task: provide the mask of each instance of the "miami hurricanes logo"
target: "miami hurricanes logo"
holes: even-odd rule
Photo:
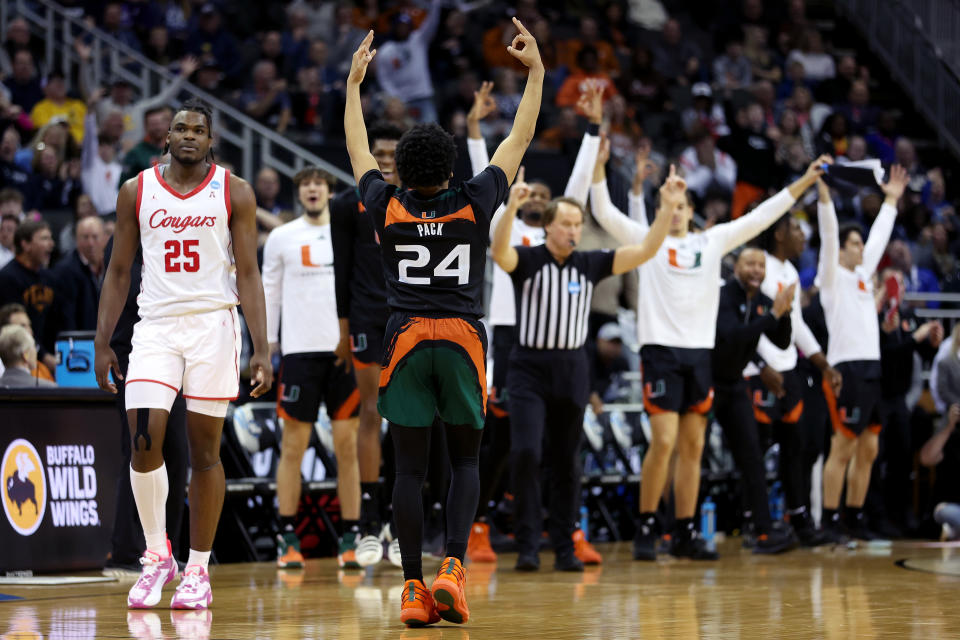
[[[21,535],[28,536],[36,531],[43,519],[47,501],[47,490],[44,471],[39,454],[30,442],[24,439],[15,439],[7,448],[0,463],[0,476],[3,482],[2,499],[5,515],[11,526]]]
[[[697,269],[701,267],[702,252],[698,250],[694,252],[687,250],[679,252],[674,248],[668,248],[668,257],[670,266],[678,269],[687,270]]]

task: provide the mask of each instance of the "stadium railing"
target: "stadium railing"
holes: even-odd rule
[[[99,86],[106,80],[117,78],[129,81],[141,96],[149,96],[175,79],[174,74],[96,28],[91,28],[81,20],[70,15],[58,4],[49,0],[18,0],[12,2],[0,1],[0,32],[5,33],[10,19],[22,16],[42,37],[46,48],[45,57],[48,70],[59,68],[68,79],[74,64],[80,63],[72,44],[76,36],[90,36],[94,62],[94,79]],[[186,81],[181,90],[206,102],[212,107],[222,154],[239,159],[237,169],[242,177],[252,180],[257,170],[269,166],[289,178],[306,165],[317,165],[349,184],[354,184],[353,177],[339,168],[291,141],[214,96]],[[225,144],[232,148],[223,150]]]
[[[960,8],[954,0],[945,0],[838,0],[836,6],[865,36],[874,52],[887,66],[895,79],[910,96],[919,112],[924,116],[955,155],[960,156],[960,82],[950,61],[958,58],[960,43],[956,38],[958,31],[952,25],[960,23]],[[944,21],[934,24],[934,20]]]

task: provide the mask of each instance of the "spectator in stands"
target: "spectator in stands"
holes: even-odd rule
[[[76,229],[77,223],[85,218],[98,215],[97,211],[94,207],[91,197],[84,193],[80,193],[76,198],[73,204],[74,218],[61,229],[57,241],[57,247],[61,256],[69,253],[76,249]]]
[[[838,111],[844,114],[848,121],[853,132],[864,134],[875,126],[878,114],[878,109],[870,104],[870,98],[869,89],[866,81],[860,79],[852,81],[846,102],[838,106]]]
[[[438,113],[434,101],[434,91],[429,68],[428,52],[439,22],[442,0],[431,0],[430,9],[420,27],[415,30],[409,13],[404,10],[394,15],[391,39],[380,46],[375,61],[378,81],[382,90],[389,95],[401,99],[412,112],[418,122],[436,122]]]
[[[76,249],[62,259],[52,271],[56,284],[58,304],[62,318],[62,331],[96,330],[99,294],[105,272],[104,255],[106,240],[103,221],[97,215],[81,219],[76,225]]]
[[[12,76],[3,82],[9,91],[11,102],[29,113],[37,103],[44,99],[43,91],[32,54],[27,50],[23,49],[16,52],[12,59]]]
[[[279,215],[291,212],[292,208],[288,203],[281,201],[279,197],[281,186],[279,174],[273,169],[268,167],[264,167],[257,174],[255,182],[255,189],[257,206],[275,215]]]
[[[393,97],[388,97],[384,100],[382,120],[405,131],[416,123],[410,116],[407,107],[401,99]]]
[[[921,178],[922,183],[926,182],[925,170],[920,163],[917,157],[915,146],[911,140],[904,135],[896,139],[894,150],[896,162],[906,168],[911,178],[911,186],[913,186],[913,178]]]
[[[19,225],[19,221],[16,216],[9,214],[2,214],[0,217],[0,270],[13,259],[15,254],[14,247],[14,238],[16,230]]]
[[[558,107],[576,107],[581,98],[592,84],[596,83],[602,86],[604,103],[617,94],[617,90],[611,77],[600,68],[597,51],[592,45],[584,45],[577,54],[575,70],[566,78],[557,93],[555,102]]]
[[[16,325],[8,325],[0,329],[0,359],[5,369],[0,379],[0,387],[11,388],[27,388],[31,387],[48,388],[57,387],[55,383],[38,377],[34,377],[31,373],[37,365],[38,353],[36,344],[32,335],[23,327]]]
[[[31,33],[28,22],[22,17],[14,17],[8,24],[6,35],[3,45],[4,52],[12,62],[19,51],[28,51],[34,60],[42,60],[45,52],[45,47],[43,39]]]
[[[363,30],[357,27],[353,21],[353,12],[350,6],[337,4],[334,27],[330,42],[329,63],[338,73],[339,77],[345,79],[348,74],[353,54],[358,42],[362,41],[365,34]]]
[[[123,142],[127,149],[139,142],[144,134],[142,125],[146,113],[158,107],[164,107],[174,100],[181,90],[184,83],[199,68],[200,62],[195,56],[186,56],[179,61],[179,73],[173,82],[164,85],[156,92],[135,101],[132,85],[122,77],[116,76],[110,84],[109,96],[97,102],[97,119],[101,126],[105,126],[105,121],[112,112],[119,111],[123,114],[124,124]],[[88,98],[97,90],[93,78],[93,68],[90,62],[92,48],[77,41],[75,46],[81,59],[80,75],[81,83]]]
[[[304,68],[311,68],[316,70],[322,86],[325,91],[336,91],[342,95],[345,87],[345,77],[330,62],[328,44],[320,40],[311,42],[309,46]]]
[[[272,127],[279,133],[284,133],[289,124],[291,115],[291,108],[290,97],[286,90],[287,84],[285,79],[277,77],[277,69],[274,63],[268,60],[261,60],[254,65],[252,75],[252,86],[240,96],[238,103],[241,109],[249,116]]]
[[[19,326],[23,328],[34,338],[34,335],[29,316],[24,305],[17,303],[10,303],[0,306],[0,329],[6,326],[11,325]],[[34,377],[53,382],[55,379],[51,370],[48,366],[39,360],[30,374]],[[3,371],[2,361],[0,361],[0,375]]]
[[[481,53],[478,49],[471,34],[467,31],[467,17],[464,12],[457,10],[449,11],[443,26],[439,31],[440,37],[436,38],[431,47],[429,57],[433,74],[434,82],[439,86],[456,78],[461,74],[481,69],[483,65]]]
[[[960,288],[958,284],[960,277],[960,258],[958,258],[958,243],[956,242],[951,246],[949,233],[946,226],[942,221],[933,225],[931,231],[931,248],[929,262],[941,279],[948,280],[952,283],[951,290],[956,291]]]
[[[183,44],[181,40],[171,39],[167,26],[163,24],[157,24],[150,28],[144,51],[145,56],[159,65],[168,68],[172,67],[183,57]]]
[[[638,123],[634,113],[628,109],[626,101],[621,95],[616,95],[606,103],[604,110],[608,123],[608,131],[607,135],[610,143],[614,166],[627,166],[629,169],[643,133],[642,129]]]
[[[95,112],[96,103],[102,95],[102,90],[97,90],[90,98],[90,110],[85,117],[85,132],[82,148],[82,183],[84,191],[91,198],[97,213],[105,215],[115,211],[122,165],[116,159],[118,139],[105,132],[98,131]],[[122,115],[119,120],[122,124]]]
[[[327,92],[320,78],[320,69],[316,67],[304,67],[298,73],[297,90],[291,95],[291,110],[294,126],[297,130],[310,134],[309,142],[322,143],[328,133],[333,130],[332,125],[338,113],[342,108],[342,103],[338,97]]]
[[[750,92],[754,100],[762,109],[764,124],[769,127],[776,127],[777,106],[775,89],[772,83],[766,80],[758,80],[751,85]]]
[[[837,74],[833,58],[825,52],[822,38],[820,32],[815,29],[809,29],[803,36],[800,47],[790,52],[787,61],[788,65],[794,61],[799,61],[803,66],[805,79],[812,82],[819,82],[833,77]]]
[[[25,205],[27,209],[59,209],[67,207],[81,190],[82,165],[80,160],[72,158],[61,162],[54,147],[45,147],[35,153],[32,166],[33,171],[28,186],[29,199]]]
[[[592,47],[596,55],[596,65],[594,70],[614,79],[620,75],[620,65],[613,47],[610,42],[600,39],[598,23],[591,15],[585,15],[580,18],[580,27],[578,37],[566,41],[562,47],[563,55],[561,62],[567,65],[573,73],[588,71],[580,66],[579,52],[586,47]]]
[[[255,52],[251,63],[267,60],[273,63],[278,76],[289,82],[293,81],[297,69],[302,60],[294,59],[294,54],[284,50],[282,33],[278,30],[267,30],[260,35],[260,40],[257,44],[258,51]]]
[[[201,64],[215,64],[225,72],[225,78],[231,85],[235,84],[244,69],[244,59],[240,52],[235,39],[228,30],[223,27],[221,13],[213,2],[206,2],[200,8],[196,26],[187,37],[187,51],[198,58]]]
[[[221,68],[214,61],[210,61],[201,64],[195,75],[193,82],[200,89],[214,94],[218,91],[223,75]]]
[[[649,47],[641,44],[633,48],[627,73],[622,74],[618,82],[619,92],[627,98],[628,103],[647,112],[655,113],[662,111],[664,107],[666,84],[664,78],[656,70],[653,65],[653,54]]]
[[[50,369],[55,368],[54,341],[59,326],[55,307],[56,299],[50,274],[47,268],[54,246],[49,225],[42,221],[29,221],[21,224],[14,235],[15,257],[0,272],[0,306],[13,302],[22,304],[26,307],[34,332],[43,348],[42,359]]]
[[[849,130],[847,118],[840,112],[835,112],[826,117],[815,141],[815,152],[819,154],[827,154],[837,157],[846,155],[849,144]]]
[[[730,134],[730,130],[727,125],[723,107],[720,103],[715,103],[713,99],[713,93],[709,85],[704,82],[695,83],[691,90],[693,101],[692,106],[684,110],[682,117],[684,130],[688,136],[692,136],[696,131],[705,129],[715,138]]]
[[[21,148],[15,155],[15,163],[22,169],[29,173],[33,173],[33,166],[35,158],[39,151],[43,149],[53,149],[56,153],[60,162],[73,158],[80,158],[80,147],[74,141],[70,134],[66,121],[60,117],[56,117],[51,122],[37,130],[28,147]],[[30,194],[25,193],[29,201]]]
[[[287,9],[289,21],[294,22],[294,14],[297,14],[297,23],[302,19],[306,22],[306,35],[311,41],[320,40],[328,40],[334,32],[336,21],[336,15],[341,5],[334,3],[315,0],[294,0]],[[343,5],[350,13],[351,7]]]
[[[27,216],[24,211],[23,205],[25,200],[23,193],[20,190],[10,187],[0,190],[0,216],[13,216],[18,222],[23,222]]]
[[[163,152],[167,134],[172,120],[172,110],[164,105],[148,109],[143,116],[143,128],[146,136],[124,156],[122,164],[123,171],[120,177],[120,184],[133,177],[137,176],[140,171],[147,169],[156,164]]]
[[[942,169],[938,167],[935,167],[927,173],[928,181],[928,187],[923,194],[924,200],[924,205],[928,207],[931,211],[935,222],[940,222],[952,214],[953,208],[952,204],[947,200],[946,195],[945,179]],[[0,156],[2,156],[2,148],[0,148]]]
[[[582,135],[580,131],[576,111],[571,107],[561,109],[555,114],[552,126],[545,130],[534,140],[534,144],[537,149],[559,152],[565,155],[575,153],[579,148]]]
[[[765,80],[776,85],[782,79],[783,73],[768,45],[769,30],[763,24],[745,24],[743,28],[744,38],[744,55],[751,65],[752,76],[756,79]]]
[[[717,89],[732,90],[748,87],[752,81],[752,66],[749,60],[745,57],[742,33],[733,33],[728,36],[724,48],[724,54],[715,59],[713,65],[714,84]]]
[[[730,216],[735,219],[744,213],[748,205],[765,198],[768,191],[777,185],[781,177],[775,161],[775,144],[768,134],[762,107],[757,103],[752,103],[739,111],[731,134],[718,140],[718,147],[729,154],[735,162],[737,174]]]
[[[663,76],[681,85],[690,85],[701,79],[701,64],[702,56],[699,48],[691,38],[684,38],[680,24],[676,19],[670,19],[664,25],[660,42],[654,48],[655,69]]]
[[[117,1],[109,1],[103,6],[103,10],[100,22],[100,28],[108,35],[114,38],[124,45],[137,52],[141,51],[141,46],[139,41],[133,31],[124,25],[124,3]]]
[[[84,118],[86,114],[86,105],[81,101],[67,96],[66,81],[62,71],[52,71],[46,78],[44,88],[45,98],[39,101],[31,111],[31,118],[35,126],[40,127],[48,123],[55,117],[63,117],[69,126],[70,132],[77,144],[82,143],[84,132]]]
[[[502,67],[507,68],[515,68],[515,59],[508,53],[506,48],[511,42],[516,33],[511,17],[511,13],[504,11],[498,14],[497,22],[485,31],[482,40],[482,47],[485,64],[488,68],[493,69]],[[539,34],[535,34],[539,45],[546,42]]]
[[[26,189],[29,178],[29,173],[15,164],[15,157],[20,145],[20,136],[16,127],[11,125],[4,130],[0,143],[0,187],[12,187],[22,191]]]
[[[880,113],[878,117],[876,130],[868,134],[866,138],[872,156],[877,158],[886,166],[896,161],[895,146],[897,137],[896,130],[896,114],[892,111],[887,110]]]
[[[718,191],[723,193],[728,197],[732,196],[737,178],[737,165],[731,156],[717,149],[713,138],[707,131],[701,130],[694,136],[692,145],[686,148],[680,156],[680,164],[683,169],[688,189],[697,195],[701,200],[706,197],[708,191]]]
[[[906,292],[936,293],[940,291],[937,275],[927,268],[916,266],[909,245],[901,239],[894,239],[888,245],[886,252],[892,266],[902,274],[902,281]]]
[[[858,68],[855,57],[851,55],[840,56],[836,69],[837,72],[835,76],[819,83],[816,88],[816,96],[819,101],[829,105],[837,105],[848,99],[853,82],[857,80]]]

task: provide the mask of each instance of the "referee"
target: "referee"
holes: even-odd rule
[[[579,448],[583,417],[589,394],[589,365],[584,345],[587,335],[587,322],[594,285],[604,278],[632,270],[656,254],[666,235],[673,208],[663,206],[642,243],[614,250],[574,251],[581,238],[584,213],[582,204],[571,198],[558,198],[550,202],[543,215],[546,244],[536,247],[510,246],[511,229],[517,212],[531,193],[521,170],[493,236],[492,253],[495,262],[513,278],[518,337],[511,355],[507,384],[511,422],[511,462],[515,500],[515,532],[519,555],[515,569],[529,572],[539,569],[538,545],[542,529],[541,493],[539,481],[544,433],[549,454],[549,532],[556,557],[555,570],[583,571],[583,564],[574,554],[573,533],[580,487]],[[685,184],[671,167],[671,175],[660,191],[667,202],[684,202]]]

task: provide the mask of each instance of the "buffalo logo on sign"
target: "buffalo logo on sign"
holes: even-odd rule
[[[47,502],[47,488],[41,459],[33,445],[25,439],[15,439],[7,448],[0,463],[0,476],[3,482],[2,499],[5,515],[11,526],[20,534],[26,536],[33,534],[42,522]]]

